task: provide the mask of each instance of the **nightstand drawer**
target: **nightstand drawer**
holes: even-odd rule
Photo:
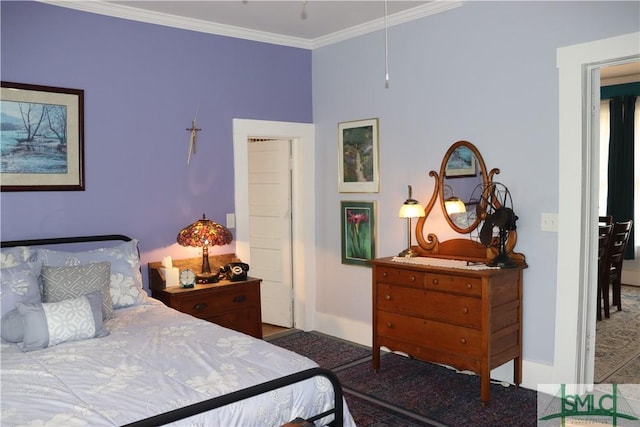
[[[261,337],[262,332],[262,328],[260,312],[254,308],[246,308],[227,312],[205,319],[213,323],[257,337]]]
[[[228,288],[220,287],[211,289],[206,292],[199,292],[183,296],[180,300],[180,311],[201,318],[210,318],[219,315],[223,312],[258,306],[260,303],[259,299],[258,287],[240,286],[231,286]]]

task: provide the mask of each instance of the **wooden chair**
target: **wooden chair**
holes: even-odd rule
[[[603,216],[599,216],[599,224],[602,225],[612,225],[613,223],[613,219],[612,215],[607,215]]]
[[[619,222],[614,223],[609,246],[608,254],[609,260],[609,277],[604,290],[608,295],[609,284],[611,284],[613,292],[613,296],[612,300],[614,305],[617,305],[618,311],[622,311],[621,304],[621,281],[623,258],[624,252],[629,239],[630,231],[633,224],[632,220]],[[605,306],[605,313],[609,310]]]
[[[599,227],[598,262],[598,273],[597,296],[597,320],[602,320],[602,310],[604,305],[605,317],[609,318],[609,295],[608,290],[609,270],[608,251],[613,225],[609,224],[605,225],[600,224]],[[605,293],[605,289],[608,291]]]

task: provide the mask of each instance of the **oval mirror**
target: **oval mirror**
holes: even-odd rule
[[[458,141],[449,148],[443,159],[440,171],[440,206],[445,217],[450,226],[458,233],[469,233],[477,227],[481,220],[476,213],[479,200],[475,200],[479,194],[477,188],[479,184],[487,185],[487,173],[483,159],[476,147],[468,141]]]

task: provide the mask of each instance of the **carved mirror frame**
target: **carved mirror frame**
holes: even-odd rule
[[[425,208],[425,216],[418,219],[415,231],[416,238],[418,245],[415,249],[418,255],[484,262],[493,258],[498,253],[497,248],[486,247],[476,239],[472,239],[470,234],[475,232],[483,221],[485,207],[480,197],[475,201],[473,196],[479,196],[479,192],[473,191],[478,187],[482,188],[492,184],[494,176],[500,173],[499,168],[494,168],[487,172],[484,160],[477,147],[468,141],[461,140],[454,143],[447,151],[443,158],[439,173],[432,170],[428,173],[435,181],[433,192],[429,201]],[[464,238],[456,238],[441,242],[435,233],[427,233],[425,238],[425,225],[438,199],[438,205],[447,223],[452,230],[462,235],[468,235]],[[459,197],[460,193],[464,193],[461,199],[467,209],[465,217],[461,222],[447,213],[445,203],[448,198]],[[515,230],[510,234],[506,245],[508,252],[523,260],[524,256],[512,252],[517,240],[517,235]]]

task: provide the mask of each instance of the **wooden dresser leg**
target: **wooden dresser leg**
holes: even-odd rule
[[[380,346],[376,346],[372,347],[372,363],[373,369],[376,373],[379,370],[380,366]]]
[[[489,403],[490,397],[490,377],[486,375],[482,375],[481,380],[481,386],[480,397],[483,404],[483,405],[487,405]]]

